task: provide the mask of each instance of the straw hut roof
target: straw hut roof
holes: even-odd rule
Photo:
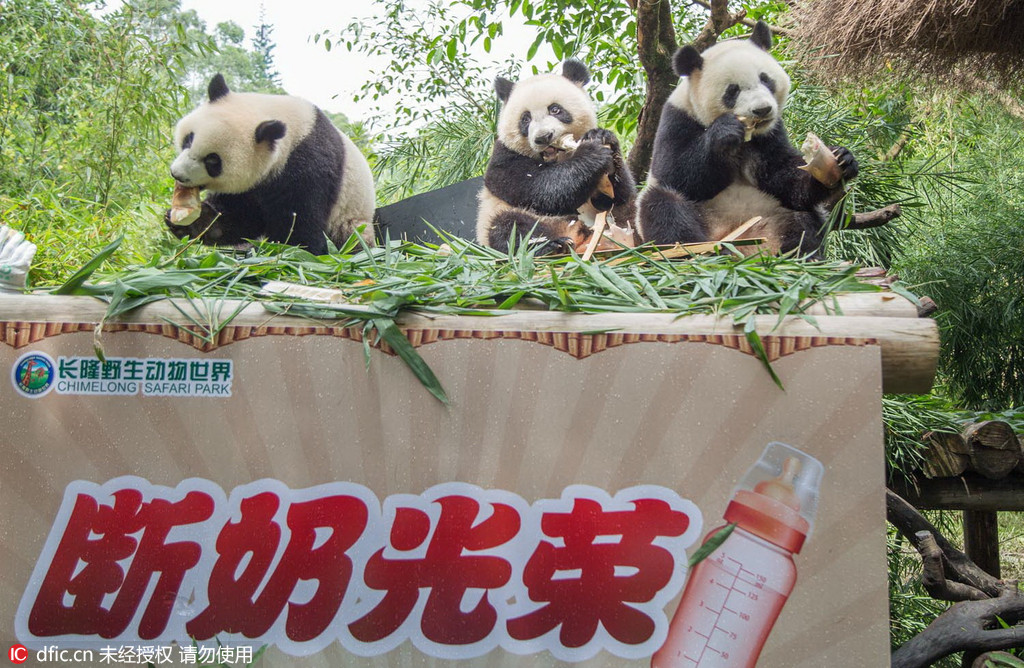
[[[1004,83],[1024,80],[1024,0],[802,0],[794,10],[796,40],[803,53],[805,64],[830,77],[853,77],[890,68],[942,78],[966,69],[975,74],[993,75]]]

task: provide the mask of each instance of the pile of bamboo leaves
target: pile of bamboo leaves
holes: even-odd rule
[[[182,309],[182,313],[211,338],[251,301],[262,301],[267,309],[320,320],[341,320],[347,326],[363,324],[367,345],[381,337],[401,356],[434,395],[447,402],[439,382],[395,324],[394,319],[402,311],[449,314],[496,315],[521,305],[570,312],[660,312],[680,315],[707,314],[732,317],[768,366],[754,323],[754,315],[796,316],[815,323],[805,309],[818,302],[838,311],[834,297],[841,293],[881,290],[856,278],[856,266],[833,262],[810,262],[788,257],[727,253],[670,261],[653,248],[626,249],[586,263],[575,255],[553,258],[538,257],[526,246],[505,254],[453,237],[442,247],[393,241],[370,248],[354,237],[343,247],[320,257],[296,247],[263,243],[244,253],[183,243],[145,263],[111,273],[99,269],[118,247],[118,241],[105,248],[61,286],[51,291],[56,294],[94,296],[108,303],[107,319],[161,299],[175,298],[203,304],[205,313],[217,312],[216,322],[200,322]],[[259,292],[268,281],[282,281],[343,291],[343,303],[317,303]],[[230,308],[212,308],[210,304],[231,304]]]

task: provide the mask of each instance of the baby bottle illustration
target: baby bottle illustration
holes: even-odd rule
[[[652,657],[652,668],[751,668],[755,666],[764,644],[796,581],[796,569],[792,556],[800,551],[812,528],[824,466],[816,458],[786,444],[773,441],[739,483],[724,514],[725,525],[708,532],[705,541],[733,522],[737,526],[718,548],[692,569],[663,647]]]

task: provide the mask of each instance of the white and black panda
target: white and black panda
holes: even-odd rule
[[[561,74],[540,74],[514,82],[498,76],[494,86],[502,106],[498,121],[497,136],[479,197],[477,241],[505,252],[514,233],[517,242],[528,238],[539,244],[538,253],[565,251],[579,235],[569,227],[579,219],[591,224],[596,211],[610,211],[618,223],[632,222],[636,193],[635,183],[622,158],[618,140],[612,131],[598,128],[594,103],[582,87],[591,80],[587,68],[578,60],[570,59],[563,63]],[[597,191],[604,175],[609,175],[614,197]],[[579,143],[575,150],[565,151],[562,143],[567,134]]]
[[[691,46],[681,47],[674,56],[674,69],[682,79],[664,106],[656,135],[648,183],[638,202],[638,229],[643,240],[663,244],[717,240],[756,215],[764,218],[742,236],[767,238],[769,246],[783,253],[797,248],[800,254],[820,257],[826,218],[821,204],[834,192],[797,167],[805,163],[789,139],[780,116],[790,88],[789,76],[768,52],[773,44],[769,27],[759,20],[749,39],[720,42],[701,53]],[[859,166],[848,148],[834,147],[844,181],[855,177]]]
[[[187,225],[173,224],[169,209],[164,222],[177,237],[197,236],[204,231],[203,243],[232,245],[259,238],[302,246],[316,254],[327,253],[326,237],[339,246],[361,225],[363,238],[372,245],[375,196],[372,174],[364,156],[347,136],[337,130],[324,113],[310,102],[294,96],[231,92],[222,76],[217,73],[208,85],[208,100],[178,122],[175,131],[175,143],[180,152],[171,165],[171,174],[182,187],[200,187],[208,191],[197,220]]]

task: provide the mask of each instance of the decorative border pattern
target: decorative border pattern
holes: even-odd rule
[[[753,356],[757,356],[743,334],[706,335],[688,334],[645,334],[512,331],[434,329],[402,329],[415,348],[440,341],[463,339],[493,340],[500,339],[529,341],[552,347],[577,359],[583,359],[599,352],[627,344],[645,342],[676,343],[686,342],[719,345]],[[137,332],[155,334],[177,340],[202,352],[208,352],[249,338],[276,335],[297,336],[320,335],[332,336],[363,343],[362,327],[296,326],[226,326],[211,343],[185,325],[108,323],[103,326],[102,332]],[[62,334],[95,331],[97,325],[90,323],[49,323],[0,321],[0,341],[16,349]],[[876,338],[781,336],[761,336],[768,362],[811,348],[837,345],[860,346],[879,345]],[[370,345],[389,355],[395,354],[385,342],[379,341]]]

